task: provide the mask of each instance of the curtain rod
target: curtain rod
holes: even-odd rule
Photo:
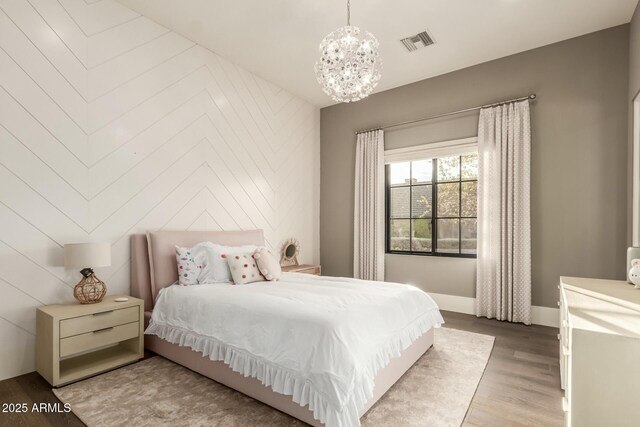
[[[526,96],[484,105],[469,108],[446,113],[419,119],[402,122],[370,129],[362,130],[354,132],[357,134],[378,130],[384,130],[392,128],[435,119],[463,113],[497,106],[526,100],[532,100],[536,99],[537,95],[534,93]]]

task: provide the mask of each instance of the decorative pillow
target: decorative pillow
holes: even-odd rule
[[[259,270],[266,280],[271,281],[276,281],[280,279],[282,271],[279,263],[275,256],[266,248],[263,247],[258,249],[254,252],[253,257]]]
[[[245,284],[258,281],[264,281],[264,278],[261,274],[253,257],[253,253],[247,253],[243,254],[227,255],[227,262],[229,267],[235,284]]]
[[[181,286],[189,286],[198,284],[198,278],[202,270],[205,253],[203,250],[206,242],[202,242],[191,248],[181,247],[176,246],[176,257],[178,273],[178,281]]]
[[[258,247],[254,245],[238,246],[225,246],[214,244],[209,242],[205,248],[206,254],[205,264],[198,280],[202,284],[223,283],[232,281],[232,277],[230,268],[227,262],[227,257],[233,255],[240,254],[244,254],[249,252],[253,253]]]

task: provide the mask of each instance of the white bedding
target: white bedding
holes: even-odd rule
[[[358,410],[373,396],[375,374],[426,331],[444,323],[436,304],[426,293],[413,286],[390,283],[292,273],[285,273],[279,282],[262,282],[233,286],[217,284],[182,287],[175,285],[161,290],[152,313],[151,323],[146,332],[182,346],[188,346],[213,360],[222,360],[235,371],[256,378],[277,392],[289,395],[302,406],[308,405],[314,416],[328,427],[359,426]]]

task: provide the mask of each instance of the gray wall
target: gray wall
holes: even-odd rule
[[[532,223],[533,305],[556,307],[557,284],[559,275],[574,275],[621,279],[625,277],[625,253],[627,241],[627,144],[629,25],[624,25],[489,62],[380,93],[356,103],[335,105],[321,110],[321,260],[326,275],[351,276],[353,251],[353,192],[356,130],[413,119],[510,98],[535,92],[539,96],[532,108]],[[387,280],[416,284],[427,291],[471,297],[475,294],[475,260],[411,256],[386,255]],[[442,120],[386,134],[387,149],[476,135],[477,113]]]
[[[636,93],[640,90],[640,2],[636,9],[630,25],[630,61],[629,89],[630,97],[634,97]]]
[[[629,120],[628,169],[628,244],[631,245],[632,229],[632,207],[633,197],[632,193],[633,163],[633,108],[632,103],[636,95],[640,90],[640,3],[639,3],[632,18],[630,25],[629,60]]]

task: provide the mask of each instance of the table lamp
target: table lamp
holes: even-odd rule
[[[65,267],[70,268],[81,268],[80,272],[83,276],[79,283],[74,287],[74,297],[82,304],[90,304],[100,302],[106,294],[106,285],[94,274],[93,267],[105,267],[111,265],[111,247],[110,243],[72,243],[64,245],[64,259]]]

